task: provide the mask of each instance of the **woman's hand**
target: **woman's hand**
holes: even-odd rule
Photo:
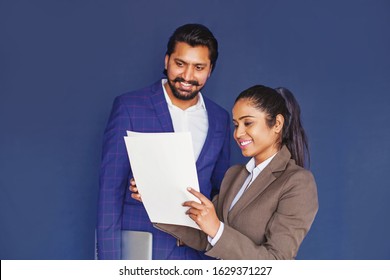
[[[183,206],[191,207],[187,210],[186,214],[188,214],[192,220],[194,220],[201,229],[204,232],[212,238],[214,238],[220,226],[220,222],[217,216],[213,203],[202,194],[191,188],[188,188],[188,191],[198,198],[202,202],[200,203],[193,201],[187,201],[183,203]]]
[[[134,178],[130,179],[130,184],[129,189],[131,193],[131,197],[136,200],[140,202],[142,202],[141,196],[138,192]]]

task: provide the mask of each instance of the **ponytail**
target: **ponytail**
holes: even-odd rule
[[[304,167],[306,160],[310,166],[310,158],[308,146],[308,142],[307,137],[301,122],[300,111],[300,107],[297,101],[292,93],[287,88],[279,87],[274,89],[283,97],[288,113],[285,117],[285,124],[283,128],[282,143],[287,146],[291,153],[293,158],[299,166]],[[287,124],[286,121],[286,116],[287,118]]]

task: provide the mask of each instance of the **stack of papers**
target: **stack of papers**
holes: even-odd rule
[[[141,133],[128,131],[125,141],[130,163],[139,193],[141,194],[142,200],[151,222],[156,223],[174,224],[187,226],[199,229],[195,222],[185,213],[188,207],[182,207],[183,202],[191,200],[200,202],[197,198],[187,191],[188,186],[199,191],[199,186],[193,149],[192,140],[190,132],[172,133]]]

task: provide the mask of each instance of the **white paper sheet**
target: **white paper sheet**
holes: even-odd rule
[[[149,217],[152,222],[182,225],[188,226],[199,229],[196,223],[184,213],[188,208],[182,206],[183,202],[190,200],[198,201],[199,200],[187,191],[187,187],[191,187],[199,191],[199,187],[193,150],[191,135],[189,132],[177,133],[140,133],[128,131],[128,136],[124,137],[133,174],[136,184]]]

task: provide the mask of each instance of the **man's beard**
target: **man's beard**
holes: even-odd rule
[[[182,100],[191,100],[195,98],[198,94],[200,90],[201,89],[196,90],[192,92],[186,91],[189,94],[184,95],[178,91],[174,85],[174,83],[179,82],[184,82],[195,86],[199,86],[199,84],[198,82],[193,80],[191,81],[187,81],[180,77],[176,77],[172,82],[168,79],[168,84],[173,94],[177,99]]]

